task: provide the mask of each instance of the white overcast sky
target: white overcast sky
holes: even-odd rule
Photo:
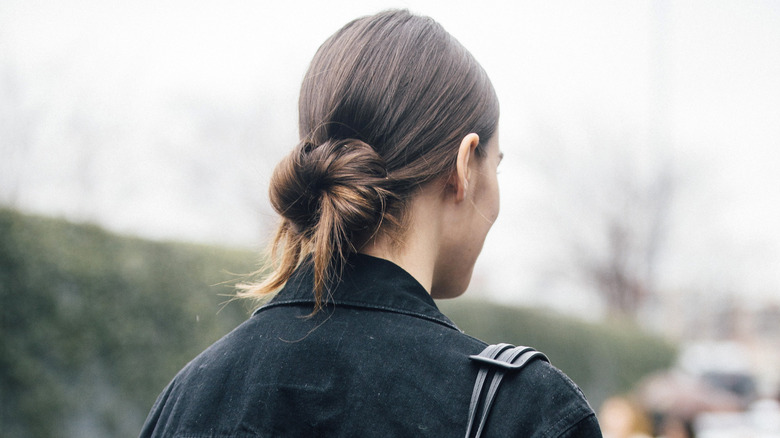
[[[295,141],[297,87],[312,55],[324,39],[352,18],[397,6],[434,17],[475,55],[492,78],[502,103],[501,146],[507,156],[501,170],[502,213],[487,243],[475,278],[499,298],[586,305],[587,294],[551,294],[530,272],[555,259],[555,226],[545,222],[544,205],[554,194],[537,163],[553,160],[573,185],[599,179],[598,154],[627,154],[640,175],[659,162],[672,163],[680,181],[662,264],[665,288],[714,287],[761,297],[780,295],[780,9],[780,1],[577,1],[293,1],[1,0],[0,9],[0,93],[12,94],[22,111],[11,109],[0,115],[19,126],[20,113],[35,120],[33,133],[25,138],[18,128],[0,127],[0,150],[5,154],[2,183],[17,185],[15,204],[27,210],[97,221],[116,230],[159,238],[189,239],[255,246],[260,239],[257,215],[268,216],[267,207],[229,202],[232,181],[217,179],[201,197],[186,196],[176,157],[198,158],[204,167],[221,173],[242,172],[255,178],[261,200],[270,168]],[[204,102],[250,121],[258,113],[265,124],[252,151],[227,150],[222,158],[187,146],[204,129],[175,110],[188,102]],[[89,183],[97,185],[86,192],[78,169],[85,167],[83,154],[91,154]],[[20,155],[14,147],[22,136],[33,146]],[[75,122],[82,137],[63,139],[62,132],[72,132]],[[84,137],[100,144],[100,151],[84,147]]]

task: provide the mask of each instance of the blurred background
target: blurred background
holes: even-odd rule
[[[297,141],[297,95],[306,67],[320,43],[349,20],[396,6],[434,17],[472,52],[491,76],[501,101],[500,145],[506,156],[500,168],[502,211],[488,238],[467,296],[439,304],[465,331],[491,342],[504,341],[539,347],[583,388],[610,436],[648,435],[717,437],[780,436],[780,82],[780,3],[771,0],[519,1],[284,1],[0,0],[0,424],[4,436],[135,436],[161,387],[192,357],[249,315],[241,303],[225,303],[237,276],[260,267],[263,247],[277,220],[267,201],[267,182],[274,165]]]

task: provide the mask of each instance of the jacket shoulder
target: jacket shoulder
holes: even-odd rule
[[[579,387],[561,371],[546,361],[536,359],[517,372],[507,372],[498,391],[486,430],[487,436],[526,437],[598,437],[602,436],[593,410]]]

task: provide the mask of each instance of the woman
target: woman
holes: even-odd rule
[[[403,11],[390,11],[352,21],[327,40],[318,50],[303,81],[299,103],[300,144],[275,168],[270,187],[271,202],[282,219],[273,245],[279,263],[263,283],[245,286],[241,296],[258,299],[282,289],[247,321],[188,364],[158,398],[141,436],[461,436],[466,430],[469,403],[478,367],[468,357],[483,350],[486,344],[464,334],[438,310],[432,298],[452,298],[464,293],[487,233],[500,210],[496,170],[502,156],[498,144],[498,100],[487,75],[470,54],[435,21]],[[489,436],[601,436],[593,412],[576,386],[548,363],[535,360],[520,372],[506,375],[484,431]]]

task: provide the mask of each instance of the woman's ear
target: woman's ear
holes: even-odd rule
[[[463,138],[460,145],[457,156],[454,186],[456,194],[456,202],[460,202],[464,200],[469,187],[469,181],[471,174],[469,164],[475,159],[476,149],[479,144],[479,136],[475,133],[470,133]]]

